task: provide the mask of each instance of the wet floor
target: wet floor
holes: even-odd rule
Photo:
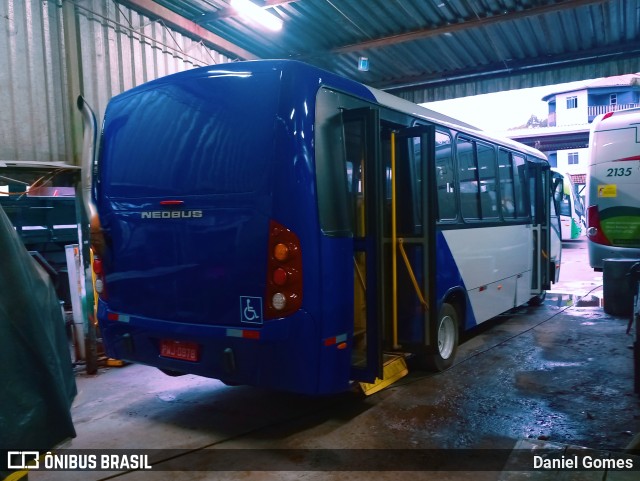
[[[214,380],[190,376],[171,378],[152,368],[134,365],[100,370],[96,377],[78,373],[79,392],[72,411],[78,436],[62,447],[77,449],[154,449],[155,460],[179,470],[171,472],[30,473],[29,480],[151,479],[341,479],[435,479],[427,473],[404,472],[402,466],[394,465],[392,449],[449,449],[452,455],[465,449],[489,449],[488,454],[511,449],[521,440],[582,446],[590,449],[620,451],[640,432],[640,398],[633,388],[633,337],[626,334],[627,319],[605,314],[601,306],[602,292],[597,273],[585,269],[580,247],[565,250],[565,281],[557,285],[540,307],[522,307],[485,324],[463,339],[454,367],[441,374],[414,371],[391,387],[367,398],[355,390],[340,395],[316,398],[243,387],[228,387]],[[160,450],[181,449],[199,453],[206,449],[324,449],[335,455],[337,450],[378,449],[394,469],[375,473],[315,470],[310,465],[308,471],[238,471],[218,472],[202,457],[163,455]],[[436,479],[500,479],[500,472],[439,472]],[[568,275],[571,269],[578,271],[578,280]]]

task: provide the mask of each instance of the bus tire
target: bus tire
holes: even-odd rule
[[[437,322],[431,326],[430,338],[435,341],[429,348],[425,359],[427,369],[439,372],[443,371],[451,367],[454,361],[458,346],[459,327],[458,314],[456,310],[451,304],[443,303],[439,312]]]
[[[186,373],[181,372],[168,369],[161,368],[157,368],[166,375],[169,376],[173,377],[177,377],[185,375]]]
[[[540,306],[543,304],[546,297],[546,291],[542,291],[540,294],[533,297],[528,301],[528,305],[530,306],[534,306],[535,307]]]

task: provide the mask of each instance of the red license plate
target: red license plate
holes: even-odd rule
[[[160,356],[165,357],[194,362],[199,361],[199,345],[195,343],[170,340],[161,340],[160,345]]]

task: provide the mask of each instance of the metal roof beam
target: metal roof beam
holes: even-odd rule
[[[501,62],[482,70],[477,68],[452,72],[450,76],[442,72],[426,75],[402,79],[398,78],[392,80],[390,85],[375,84],[371,85],[392,92],[398,92],[436,86],[442,84],[473,79],[479,80],[484,78],[511,75],[551,68],[556,69],[589,63],[596,63],[613,60],[619,60],[627,58],[637,58],[640,53],[640,41],[616,46],[558,55],[536,59],[509,61],[506,66]]]
[[[119,2],[144,13],[156,19],[160,19],[170,26],[190,36],[196,37],[220,52],[226,55],[240,59],[253,60],[259,59],[259,57],[248,51],[205,29],[194,22],[150,0],[118,0]]]
[[[602,0],[561,0],[555,3],[539,5],[523,10],[513,11],[500,15],[473,18],[459,23],[443,25],[432,28],[421,29],[401,34],[388,36],[331,49],[331,53],[343,54],[388,46],[403,43],[473,28],[484,27],[488,25],[506,21],[513,21],[528,17],[535,16],[568,9],[575,9],[587,5],[599,3],[606,3]]]

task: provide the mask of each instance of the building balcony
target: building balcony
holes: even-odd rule
[[[636,103],[632,103],[630,104],[621,104],[609,105],[589,106],[588,109],[588,122],[591,123],[596,116],[602,114],[609,112],[629,109],[632,108],[640,107],[640,104]]]

